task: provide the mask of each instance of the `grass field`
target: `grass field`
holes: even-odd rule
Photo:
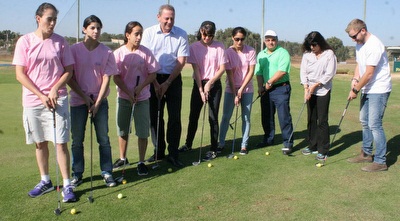
[[[299,150],[307,146],[304,141],[306,125],[305,110],[294,133],[296,149],[292,157],[281,155],[281,135],[277,122],[277,133],[274,146],[257,149],[252,148],[262,139],[259,101],[254,104],[252,112],[252,125],[249,156],[240,156],[238,160],[225,158],[231,152],[229,148],[219,157],[212,162],[213,167],[208,168],[206,162],[195,167],[190,164],[198,159],[198,149],[181,155],[181,159],[187,166],[178,170],[164,161],[157,170],[150,170],[149,176],[141,177],[137,176],[135,164],[127,169],[127,184],[107,189],[100,177],[98,154],[97,147],[94,148],[94,203],[90,204],[87,199],[90,190],[89,149],[89,135],[86,140],[86,171],[84,175],[84,183],[76,189],[76,194],[79,198],[79,202],[68,204],[62,203],[62,216],[55,216],[53,212],[57,205],[57,191],[32,199],[26,194],[39,180],[33,145],[26,145],[22,124],[21,85],[16,82],[13,67],[0,67],[0,135],[1,189],[0,220],[397,220],[400,182],[398,158],[400,139],[397,113],[400,109],[399,78],[393,78],[393,89],[384,118],[384,123],[388,144],[388,172],[366,173],[360,170],[362,165],[346,163],[346,159],[358,155],[361,142],[361,127],[358,120],[359,100],[351,102],[325,166],[321,168],[313,166],[316,162],[313,156],[303,156]],[[350,75],[336,75],[334,82],[330,112],[330,121],[332,137],[344,109],[349,88]],[[298,117],[302,103],[302,88],[299,84],[299,70],[293,66],[291,75],[292,87],[291,110],[294,124]],[[183,128],[181,144],[185,141],[192,83],[190,68],[183,71],[184,91],[182,114]],[[112,84],[109,98],[110,108],[110,138],[112,143],[114,160],[118,157],[117,138],[115,126],[115,88]],[[131,162],[137,161],[137,139],[132,135],[128,152],[128,157]],[[50,143],[50,172],[54,184],[55,181],[54,150]],[[204,143],[209,145],[209,126],[206,122],[205,129]],[[229,130],[227,136],[227,148],[231,146],[234,130]],[[193,144],[198,146],[201,140],[199,131]],[[73,207],[79,212],[75,216],[68,213]],[[238,130],[236,144],[240,143],[240,130]],[[147,157],[151,155],[153,147],[149,145]],[[118,193],[125,194],[123,199],[116,198]],[[117,171],[114,176],[119,176],[122,171]],[[168,168],[172,168],[174,172],[167,172]],[[265,156],[267,150],[271,155]],[[237,128],[241,128],[240,122]]]

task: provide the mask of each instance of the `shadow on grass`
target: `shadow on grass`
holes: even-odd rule
[[[389,167],[397,162],[397,159],[400,154],[399,144],[400,142],[400,135],[396,135],[388,141],[387,142],[387,166]]]

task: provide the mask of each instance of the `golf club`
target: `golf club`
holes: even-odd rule
[[[94,113],[90,112],[90,183],[91,187],[90,188],[90,196],[88,197],[88,201],[91,203],[93,203],[94,199],[93,198],[93,114]],[[91,93],[90,97],[93,102],[94,100],[93,95]]]
[[[54,212],[57,216],[61,214],[61,205],[60,196],[59,179],[59,168],[58,164],[57,147],[57,141],[56,137],[57,133],[56,128],[56,113],[55,109],[51,109],[53,116],[53,123],[54,141],[55,154],[56,164],[56,177],[57,195],[58,203],[57,207],[54,211]]]
[[[130,117],[129,126],[128,131],[126,145],[126,149],[127,147],[128,148],[130,134],[132,130],[132,124],[134,113],[135,106],[136,102],[133,102]],[[122,175],[114,180],[117,181],[115,182],[121,183],[123,182],[125,173],[126,166],[126,162],[127,156],[125,156],[124,161],[123,169],[122,170]],[[140,78],[140,76],[137,76],[136,84],[135,89],[138,86]],[[127,149],[125,151],[126,154],[127,150]]]
[[[232,145],[232,150],[231,154],[228,155],[227,158],[233,158],[234,156],[234,152],[235,144],[236,136],[237,120],[236,121],[235,119],[234,126],[234,135]],[[238,118],[238,111],[239,107],[237,104],[236,109],[236,119]]]
[[[295,124],[293,128],[292,132],[289,137],[288,141],[290,142],[293,136],[295,129],[296,129],[302,114],[304,110],[305,106],[307,102],[306,100],[305,100],[300,111],[299,115]],[[285,147],[281,149],[284,155],[290,155],[291,151],[292,151],[291,148]]]
[[[243,116],[240,116],[236,115],[236,117],[235,121],[229,124],[230,128],[233,129],[234,129],[232,125],[236,123],[238,119],[242,117]],[[252,101],[251,105],[252,105],[262,96],[263,96],[264,93],[261,94],[260,94]]]
[[[343,112],[340,120],[333,137],[331,142],[329,146],[328,152],[327,152],[323,161],[321,162],[323,163],[317,163],[316,165],[318,168],[317,164],[321,164],[320,165],[319,167],[324,166],[327,159],[327,158],[329,151],[331,148],[337,134],[340,128],[340,126],[346,113],[351,100],[348,100],[348,101],[345,108]]]
[[[157,98],[158,105],[157,108],[158,108],[157,113],[157,126],[156,130],[155,147],[155,163],[152,167],[152,169],[155,169],[159,167],[158,158],[158,149],[159,133],[160,114],[161,104],[161,99],[159,98]]]
[[[207,101],[205,101],[203,107],[204,105],[203,115],[201,135],[199,151],[199,160],[192,163],[194,167],[195,166],[196,166],[200,164],[201,162],[201,151],[203,143],[204,126],[205,122],[205,116],[207,105]]]

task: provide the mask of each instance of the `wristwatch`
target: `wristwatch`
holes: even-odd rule
[[[269,87],[270,87],[274,86],[268,81],[265,83],[267,83]]]
[[[360,91],[355,88],[352,88],[352,91],[356,94],[360,93],[358,92]]]

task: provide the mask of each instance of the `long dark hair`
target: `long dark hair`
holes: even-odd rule
[[[83,26],[85,29],[93,22],[98,23],[100,24],[100,28],[104,27],[103,26],[102,22],[101,21],[99,17],[98,19],[98,17],[94,15],[91,15],[87,17],[83,22]],[[83,31],[82,32],[83,34]]]
[[[126,34],[131,34],[132,31],[134,27],[138,26],[142,28],[143,30],[143,26],[138,22],[136,21],[132,21],[128,23],[125,28],[124,35],[124,44],[127,44],[128,42],[128,38],[127,40]]]
[[[202,35],[203,33],[207,35],[208,36],[214,36],[216,31],[216,27],[214,22],[210,21],[204,21],[201,25],[197,33],[197,40],[201,40]]]
[[[247,30],[246,32],[245,28],[241,27],[237,27],[233,29],[232,32],[231,36],[233,37],[238,33],[242,33],[244,36],[245,38],[247,35]]]
[[[327,43],[323,36],[318,32],[316,31],[312,31],[306,36],[302,47],[303,54],[305,52],[310,52],[311,50],[311,45],[319,45],[322,51],[329,50],[327,49],[333,50],[331,46]]]

